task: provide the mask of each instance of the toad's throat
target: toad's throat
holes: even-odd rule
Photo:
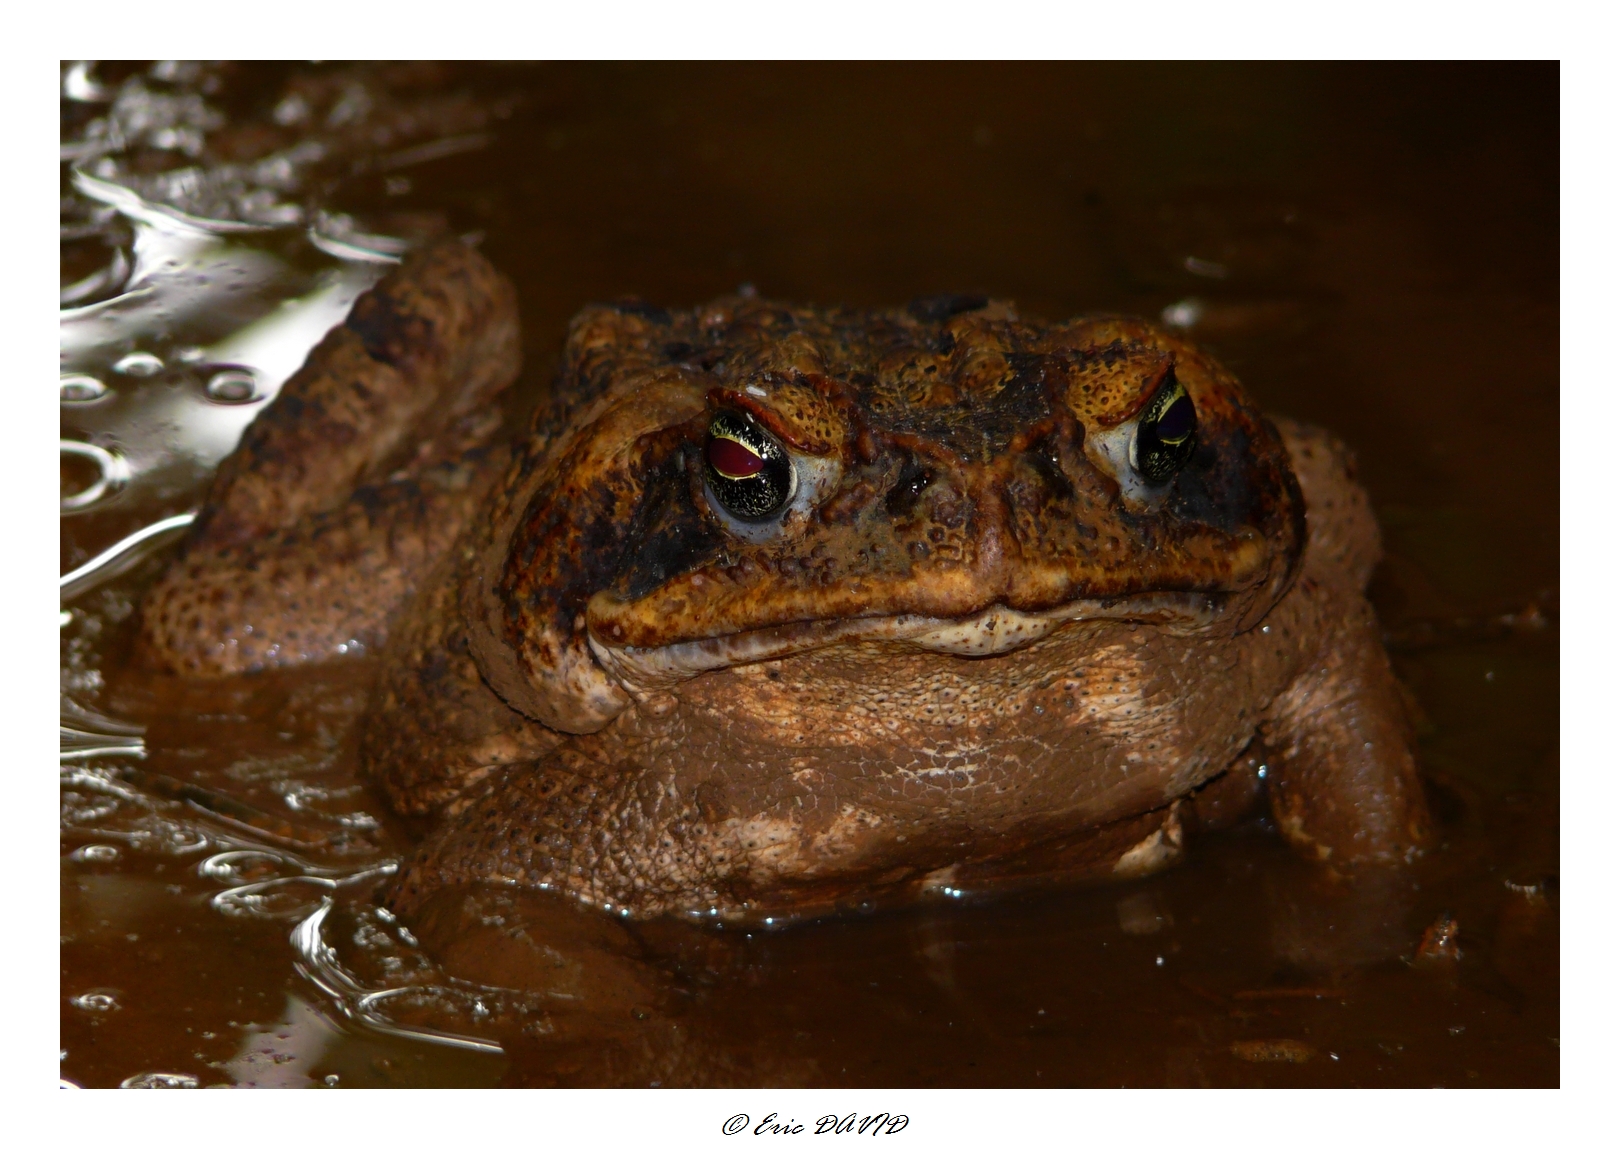
[[[589,644],[599,664],[633,696],[664,691],[707,671],[788,657],[843,642],[883,642],[914,650],[981,659],[1027,647],[1070,623],[1105,620],[1143,622],[1181,633],[1209,629],[1228,612],[1221,596],[1192,592],[1158,592],[1098,600],[1079,600],[1039,612],[1023,612],[998,604],[960,619],[946,619],[907,614],[800,622],[652,647],[618,644],[590,629]]]

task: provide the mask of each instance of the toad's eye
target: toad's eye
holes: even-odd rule
[[[1188,461],[1196,445],[1197,431],[1197,412],[1192,400],[1172,369],[1146,406],[1138,420],[1132,462],[1136,470],[1149,481],[1157,483],[1167,481]]]
[[[796,472],[786,450],[779,441],[750,417],[731,411],[719,411],[712,419],[704,449],[705,477],[710,490],[720,506],[739,519],[752,522],[767,518],[779,511],[793,495],[796,484]]]

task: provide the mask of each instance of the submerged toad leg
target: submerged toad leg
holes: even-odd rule
[[[163,669],[195,676],[214,676],[311,661],[380,645],[396,608],[446,550],[501,462],[484,447],[500,424],[490,399],[514,379],[520,362],[515,291],[479,254],[453,240],[416,252],[357,302],[347,319],[324,338],[221,465],[185,549],[142,604],[141,639],[147,659]]]
[[[1409,860],[1426,840],[1429,826],[1426,803],[1416,769],[1403,699],[1379,636],[1376,618],[1363,592],[1380,553],[1378,530],[1363,490],[1355,483],[1353,457],[1341,443],[1319,430],[1289,421],[1277,420],[1306,499],[1309,539],[1302,575],[1290,595],[1293,610],[1315,615],[1321,640],[1290,687],[1274,701],[1262,724],[1262,738],[1269,750],[1267,781],[1273,813],[1287,840],[1307,856],[1332,866]]]
[[[483,883],[547,890],[611,911],[647,916],[692,904],[722,901],[712,857],[708,829],[696,804],[682,800],[668,779],[598,761],[572,744],[563,744],[541,760],[513,763],[497,774],[472,802],[429,837],[402,870],[388,897],[394,911],[410,916],[439,887]]]

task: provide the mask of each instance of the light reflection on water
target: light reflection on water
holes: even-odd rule
[[[207,471],[228,453],[259,409],[245,402],[271,400],[317,341],[346,314],[356,298],[376,280],[386,265],[366,259],[337,260],[310,247],[309,261],[328,265],[301,271],[279,255],[173,221],[153,223],[132,217],[136,267],[122,292],[105,300],[61,313],[61,362],[63,398],[77,400],[69,417],[86,442],[64,444],[64,450],[96,452],[104,474],[116,473],[122,483],[149,481],[182,465],[191,474]],[[64,500],[64,509],[86,510],[110,494],[110,481]],[[92,396],[113,398],[92,408],[77,405]]]
[[[377,821],[365,810],[312,809],[346,794],[292,779],[279,791],[296,822],[290,839],[275,828],[286,812],[257,811],[191,784],[129,768],[149,756],[143,729],[100,712],[96,638],[134,607],[120,580],[185,534],[210,472],[320,339],[404,251],[409,243],[321,205],[332,187],[312,177],[336,161],[366,171],[368,131],[404,148],[374,162],[390,171],[486,145],[480,116],[440,117],[441,138],[408,120],[381,132],[378,119],[399,111],[386,92],[368,91],[364,73],[342,83],[315,134],[247,164],[203,158],[212,135],[233,127],[210,100],[217,85],[204,65],[161,63],[116,85],[102,84],[94,67],[79,62],[63,69],[63,100],[105,108],[64,143],[59,385],[63,419],[63,514],[80,517],[79,539],[111,539],[62,576],[61,819],[65,866],[84,872],[118,866],[124,857],[194,859],[198,878],[221,888],[205,899],[206,913],[244,922],[290,923],[288,966],[311,987],[310,1000],[290,992],[280,1021],[248,1028],[235,1055],[211,1065],[239,1085],[308,1085],[310,1067],[352,1030],[478,1052],[500,1051],[493,1042],[391,1019],[403,1005],[422,1015],[460,1010],[462,991],[443,982],[425,958],[380,960],[369,978],[351,972],[322,934],[335,911],[360,939],[360,952],[413,949],[415,939],[368,903],[378,883],[398,867],[365,838]],[[95,882],[78,884],[106,930],[151,898],[144,885],[114,896],[122,912],[109,914]],[[163,1065],[122,1080],[126,1088],[197,1087],[199,1076]],[[80,1012],[117,1010],[124,990],[97,988],[72,998]],[[274,114],[285,127],[320,111],[285,99]],[[119,526],[109,537],[96,515]],[[133,879],[108,874],[122,891]],[[68,484],[70,460],[81,479]]]
[[[443,984],[409,985],[378,988],[365,985],[346,968],[324,936],[323,928],[335,904],[329,896],[294,928],[290,941],[299,956],[298,969],[318,988],[323,991],[344,1016],[378,1033],[414,1038],[457,1049],[488,1053],[502,1053],[502,1047],[497,1041],[393,1021],[385,1012],[387,1005],[408,1003],[463,1009],[475,1016],[488,1016],[490,1011],[482,999],[492,995],[518,997],[523,996],[485,989],[481,992]],[[372,911],[372,915],[401,942],[414,948],[417,943],[387,912]]]
[[[196,518],[193,513],[187,512],[155,522],[130,534],[92,559],[59,577],[60,601],[67,602],[123,572],[166,544],[177,540]]]
[[[332,1019],[377,1037],[419,1041],[462,1052],[501,1053],[500,1043],[463,1030],[497,1013],[530,1015],[539,1005],[524,994],[456,984],[439,972],[408,930],[372,900],[378,884],[397,870],[397,861],[366,850],[345,859],[317,849],[300,852],[253,833],[251,828],[173,798],[156,796],[122,778],[118,766],[85,760],[94,753],[63,752],[63,842],[84,842],[66,860],[80,868],[116,865],[125,851],[144,857],[196,858],[194,873],[218,889],[205,900],[210,912],[244,923],[285,923],[290,968],[305,980],[331,1015],[312,1015],[310,1005],[298,999],[276,1028],[304,1033],[310,1040],[276,1041],[274,1055],[263,1055],[250,1034],[237,1056],[221,1067],[240,1083],[305,1084],[304,1070],[345,1031]],[[149,896],[130,890],[116,898],[123,920],[135,925]],[[80,1009],[104,1008],[85,997]],[[288,1054],[297,1056],[300,1066],[284,1066]],[[93,992],[113,1002],[113,989]],[[341,943],[330,934],[337,924]]]

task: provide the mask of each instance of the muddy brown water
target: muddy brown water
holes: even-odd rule
[[[987,291],[1049,318],[1105,309],[1167,317],[1215,349],[1266,407],[1330,426],[1354,445],[1389,552],[1372,589],[1396,664],[1422,712],[1420,754],[1444,840],[1410,870],[1349,888],[1324,882],[1290,855],[1264,819],[1196,841],[1182,866],[1145,881],[861,915],[780,930],[662,939],[680,1009],[581,1037],[545,1002],[454,981],[375,905],[374,893],[419,828],[396,821],[356,776],[347,729],[364,700],[369,660],[206,687],[151,679],[127,667],[131,611],[161,554],[63,603],[61,1074],[72,1083],[218,1085],[772,1084],[868,1086],[1555,1085],[1559,1082],[1557,68],[1552,66],[548,66],[391,70],[298,65],[197,69],[124,65],[65,74],[63,288],[65,373],[93,380],[64,388],[63,438],[105,448],[129,473],[62,519],[62,570],[72,569],[136,529],[194,507],[209,468],[284,373],[275,356],[319,337],[264,325],[325,290],[327,323],[378,268],[379,236],[473,231],[522,296],[530,393],[544,387],[568,317],[584,302],[628,295],[683,306],[749,283],[775,297],[876,306],[943,291]],[[108,319],[134,279],[161,272],[154,250],[201,283],[207,306],[178,304],[120,325]],[[170,215],[110,205],[106,185],[138,187],[145,202],[262,227],[188,234]],[[184,177],[282,159],[242,178],[265,194],[210,206]],[[109,139],[105,125],[144,100],[164,113],[170,135]],[[64,454],[63,497],[89,489],[102,463]],[[217,377],[236,356],[258,398]],[[327,159],[284,158],[318,136]]]

